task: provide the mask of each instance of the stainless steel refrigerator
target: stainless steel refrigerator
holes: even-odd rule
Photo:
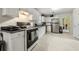
[[[53,33],[59,33],[59,20],[52,20],[51,26],[53,26],[51,28],[53,29],[51,29]]]

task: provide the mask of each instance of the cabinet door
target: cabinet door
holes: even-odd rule
[[[43,27],[38,28],[38,33],[37,31],[39,39],[45,34],[45,26]]]
[[[11,39],[11,41],[12,43],[11,42],[12,46],[13,51],[24,51],[24,35],[17,34],[17,36]],[[23,33],[22,32],[22,34],[23,34]]]
[[[23,37],[21,37],[17,38],[19,37],[12,39],[13,47],[13,51],[24,51],[24,42]]]
[[[19,8],[6,8],[6,14],[13,17],[19,16]]]

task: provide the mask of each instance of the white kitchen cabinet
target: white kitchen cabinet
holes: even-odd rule
[[[3,36],[5,37],[3,37],[6,43],[7,47],[6,47],[8,51],[24,51],[24,47],[25,49],[24,44],[24,39],[25,39],[24,35],[24,31],[20,31],[22,32],[11,33],[3,32]]]
[[[24,34],[22,32],[16,33],[11,36],[15,36],[11,38],[12,45],[12,49],[15,51],[19,51],[24,50]]]
[[[2,8],[0,8],[0,16],[2,16]]]
[[[19,8],[3,8],[2,11],[3,9],[2,15],[8,15],[14,17],[20,16],[19,15]]]
[[[40,40],[41,36],[42,38],[45,33],[45,26],[42,26],[38,28],[38,33],[37,31],[38,35],[38,37]]]

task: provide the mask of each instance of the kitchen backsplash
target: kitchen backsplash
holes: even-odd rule
[[[5,22],[1,23],[0,22],[0,27],[3,26],[13,25],[14,26],[17,24],[15,23],[19,20],[16,16],[16,18],[14,18]]]

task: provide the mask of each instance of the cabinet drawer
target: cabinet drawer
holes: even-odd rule
[[[11,38],[22,37],[24,37],[24,32],[22,31],[23,32],[18,32],[11,35]]]

